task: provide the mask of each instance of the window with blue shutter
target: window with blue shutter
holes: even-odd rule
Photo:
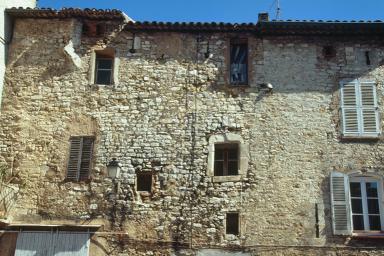
[[[68,165],[67,172],[67,179],[76,181],[85,180],[89,179],[89,175],[91,164],[93,150],[93,146],[94,138],[92,137],[70,137],[70,148]]]
[[[374,82],[365,82],[358,80],[354,80],[349,82],[341,83],[341,103],[342,125],[342,133],[344,137],[376,137],[380,135],[379,116],[376,92],[376,86]]]

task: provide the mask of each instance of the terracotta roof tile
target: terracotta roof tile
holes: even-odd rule
[[[12,17],[25,18],[83,18],[92,19],[115,20],[125,20],[125,14],[119,10],[113,9],[109,10],[109,9],[105,10],[99,9],[88,9],[68,8],[64,8],[60,10],[41,8],[43,9],[19,8],[10,8],[6,9],[6,13]]]

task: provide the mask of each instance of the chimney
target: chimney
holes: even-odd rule
[[[268,22],[269,20],[269,14],[267,13],[259,13],[258,16],[258,22]]]

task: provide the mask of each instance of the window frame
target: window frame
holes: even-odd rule
[[[89,84],[94,85],[96,85],[104,87],[109,87],[118,85],[119,81],[118,76],[118,71],[120,63],[119,58],[116,57],[117,53],[115,49],[113,48],[106,48],[104,49],[94,49],[91,54],[90,69],[89,73],[88,74]],[[108,84],[99,84],[97,83],[98,69],[98,60],[102,60],[100,59],[105,59],[112,60],[112,65],[111,69],[105,69],[107,70],[111,70],[110,73],[110,83]]]
[[[239,175],[239,163],[240,159],[239,147],[239,143],[235,142],[230,142],[226,143],[217,143],[213,146],[215,146],[215,150],[214,171],[214,176],[234,176]],[[230,162],[236,162],[237,167],[236,169],[236,173],[234,174],[229,174],[229,168]],[[230,159],[229,153],[229,149],[230,150],[236,147],[236,151],[237,155],[236,159]],[[217,162],[222,162],[223,164],[221,172],[222,175],[217,174],[216,170]],[[218,160],[216,154],[218,150],[219,149],[223,150],[224,155],[222,160]]]
[[[342,128],[341,130],[343,138],[378,138],[381,133],[380,121],[379,108],[375,82],[370,80],[354,79],[346,79],[340,82],[340,108],[342,124]],[[363,101],[362,87],[367,85],[371,85],[372,89],[373,97],[373,106],[364,106]],[[369,113],[365,114],[363,112],[368,110],[369,111],[374,111],[375,123],[376,132],[365,131],[364,122],[365,122],[364,117],[369,117]],[[349,110],[351,114],[356,111],[357,130],[353,131],[348,131],[347,124],[347,119],[346,117]],[[347,86],[350,87],[354,86],[355,104],[350,106],[346,101],[345,92]]]
[[[249,48],[248,39],[246,38],[231,38],[229,41],[229,55],[228,53],[229,59],[229,66],[229,84],[234,87],[249,86]],[[246,48],[245,53],[246,51],[245,62],[245,69],[246,69],[245,73],[246,77],[245,81],[237,82],[232,81],[233,70],[232,67],[233,62],[232,55],[232,50],[234,45],[245,45]]]
[[[209,137],[208,144],[208,148],[207,171],[207,176],[211,177],[213,182],[234,182],[239,181],[246,176],[248,167],[249,157],[249,144],[245,143],[241,135],[235,133],[229,132],[225,132],[227,133],[214,134]],[[234,143],[238,144],[238,175],[222,176],[215,176],[214,168],[215,166],[215,145],[220,143]]]
[[[154,176],[152,172],[149,172],[143,171],[141,172],[137,172],[136,175],[136,191],[141,192],[145,192],[152,193],[153,191],[154,179],[153,175]],[[139,176],[150,176],[151,181],[150,182],[150,188],[149,192],[148,190],[140,190],[139,187]]]
[[[227,235],[240,236],[241,230],[241,216],[239,211],[227,211],[225,217],[225,235]],[[228,226],[229,219],[229,215],[237,215],[237,231],[234,233],[228,233],[228,229],[229,225]]]
[[[362,216],[363,214],[363,220],[364,230],[354,230],[353,218],[352,201],[353,198],[351,194],[351,190],[349,188],[349,194],[350,192],[349,199],[350,206],[351,222],[351,228],[353,233],[364,232],[380,232],[384,231],[384,209],[383,202],[382,198],[383,190],[382,180],[369,176],[353,176],[353,175],[349,177],[349,186],[353,182],[360,183],[361,193],[362,207],[363,211]],[[377,192],[378,196],[377,198],[379,206],[379,213],[381,229],[379,230],[370,230],[369,221],[368,202],[368,198],[366,194],[366,187],[366,182],[376,182],[378,185]]]
[[[383,177],[377,173],[371,172],[359,172],[345,173],[337,171],[332,171],[330,175],[330,189],[332,217],[332,227],[334,235],[363,236],[363,237],[373,235],[379,234],[379,236],[384,237],[384,206],[383,197],[384,199],[383,191]],[[378,186],[377,190],[378,194],[379,210],[381,230],[369,230],[369,221],[364,223],[364,230],[353,230],[353,218],[351,195],[350,186],[351,182],[357,182],[355,181],[372,182],[377,182]]]
[[[114,62],[113,57],[109,58],[105,57],[98,57],[96,53],[96,55],[95,78],[95,84],[106,85],[112,85],[113,83],[113,78]],[[99,71],[108,71],[110,72],[109,79],[109,83],[100,83],[98,82],[99,76]],[[107,60],[111,62],[111,68],[105,69],[107,68],[99,68],[99,61],[104,61],[102,60]]]

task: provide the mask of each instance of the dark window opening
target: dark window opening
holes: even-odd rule
[[[232,144],[215,144],[215,152],[214,171],[214,175],[217,176],[223,176],[238,175],[239,152],[238,147],[239,149],[239,145],[235,143],[230,143]]]
[[[89,35],[90,31],[90,28],[88,24],[84,23],[83,22],[82,29],[82,34],[85,35]]]
[[[144,191],[151,192],[152,190],[152,173],[137,173],[137,191]]]
[[[89,175],[91,164],[93,148],[94,138],[92,137],[70,137],[70,148],[68,165],[67,172],[67,179],[72,180],[78,181],[83,180],[87,180],[89,177]]]
[[[239,213],[236,212],[226,213],[226,234],[230,234],[237,235],[239,234]]]
[[[369,65],[367,66],[371,65],[370,54],[370,52],[369,51],[365,51],[365,53],[366,65]]]
[[[98,23],[90,21],[87,21],[83,23],[82,28],[82,35],[84,35],[90,37],[104,36],[106,31],[106,24],[102,23]]]
[[[113,55],[109,54],[105,54],[101,52],[100,53],[96,53],[96,59],[95,78],[95,82],[96,84],[109,85],[113,83],[113,78],[112,80],[113,74],[113,61],[114,59]]]
[[[231,41],[230,48],[230,83],[234,85],[247,85],[248,83],[248,46],[246,42],[242,41],[236,41],[238,40],[234,41]]]
[[[332,58],[336,56],[336,51],[334,47],[332,46],[324,46],[323,49],[323,54],[324,58],[328,59]]]
[[[106,28],[105,24],[101,23],[99,23],[98,25],[97,23],[96,30],[96,34],[99,36],[104,36],[106,29]]]

